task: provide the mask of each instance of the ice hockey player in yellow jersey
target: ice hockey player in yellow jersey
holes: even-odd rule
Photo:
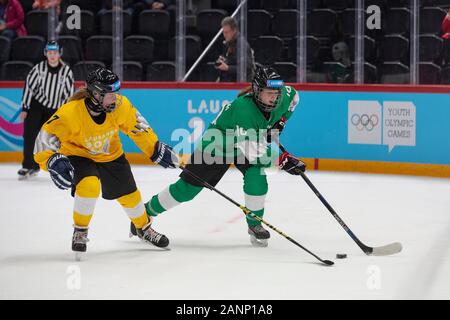
[[[87,236],[89,224],[92,217],[96,202],[101,190],[103,199],[117,199],[137,229],[139,237],[144,241],[160,247],[167,247],[169,243],[167,237],[154,230],[147,215],[128,162],[125,156],[119,136],[119,131],[126,133],[152,161],[166,168],[174,168],[177,158],[171,147],[160,141],[147,122],[125,96],[120,95],[120,82],[116,74],[106,68],[97,68],[88,75],[85,88],[78,91],[44,124],[35,142],[34,158],[43,170],[48,170],[53,181],[60,189],[71,189],[75,201],[73,210],[74,228],[72,243],[72,250],[78,253],[86,251]]]

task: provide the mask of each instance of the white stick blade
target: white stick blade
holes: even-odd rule
[[[398,253],[402,251],[402,247],[401,243],[397,242],[383,246],[379,247],[375,247],[373,248],[373,252],[369,255],[378,256],[383,256],[390,255]]]

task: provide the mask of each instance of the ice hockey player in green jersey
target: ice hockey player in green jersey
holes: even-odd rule
[[[243,188],[245,195],[245,206],[256,215],[263,218],[265,198],[268,190],[268,185],[264,169],[273,164],[270,145],[270,141],[281,132],[294,111],[299,100],[299,96],[295,89],[289,86],[285,86],[279,74],[272,68],[258,65],[251,86],[243,90],[232,103],[224,106],[214,121],[210,124],[197,148],[185,168],[214,187],[218,183],[232,164],[243,174],[244,179]],[[150,199],[145,205],[147,214],[154,217],[184,202],[192,200],[203,188],[202,184],[184,171],[180,174],[180,179]],[[256,246],[267,246],[270,234],[256,219],[246,216],[251,243]],[[279,156],[276,163],[284,170],[291,174],[297,175],[305,169],[305,164],[287,152]],[[135,227],[131,224],[131,233],[134,234]]]

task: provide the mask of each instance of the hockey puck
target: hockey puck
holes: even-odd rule
[[[347,258],[347,254],[336,254],[336,258],[339,259],[343,259]]]

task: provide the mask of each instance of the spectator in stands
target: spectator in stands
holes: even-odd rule
[[[3,6],[3,13],[0,19],[0,35],[8,38],[12,40],[17,37],[26,36],[27,32],[24,25],[24,12],[22,6],[18,0],[0,0],[0,5]]]
[[[449,10],[442,23],[442,30],[444,34],[443,34],[442,38],[446,39],[450,39],[450,10]]]
[[[113,0],[102,0],[102,6],[98,14],[103,14],[107,11],[110,10],[120,9],[113,6]],[[124,0],[122,3],[122,7],[123,11],[126,11],[132,15],[134,11],[135,0]]]
[[[33,9],[37,9],[42,10],[47,9],[53,7],[57,7],[60,5],[61,1],[62,0],[35,0],[32,5]]]
[[[146,5],[146,9],[159,10],[175,10],[175,7],[174,0],[162,0],[158,1],[148,0],[140,0]]]
[[[328,72],[328,80],[334,83],[346,83],[351,76],[351,63],[349,49],[345,42],[338,42],[333,45],[332,50],[332,54],[335,64],[332,64],[331,68]]]
[[[222,20],[221,25],[223,29],[223,35],[225,39],[223,43],[224,45],[224,50],[223,55],[219,56],[216,62],[216,68],[220,71],[219,82],[237,82],[237,43],[239,33],[236,20],[232,17],[227,17]],[[255,66],[253,50],[245,40],[245,48],[247,59],[247,81],[251,81],[253,77],[253,71]]]

